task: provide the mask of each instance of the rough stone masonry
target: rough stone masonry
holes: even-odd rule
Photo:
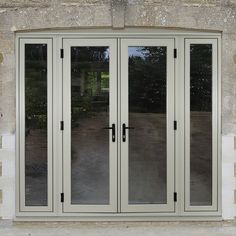
[[[235,184],[234,169],[234,162],[236,162],[234,142],[234,138],[236,134],[236,16],[236,0],[118,0],[54,0],[50,1],[44,0],[0,0],[0,138],[0,163],[2,170],[0,180],[0,214],[4,218],[12,218],[14,214],[14,174],[15,152],[14,140],[16,120],[16,104],[15,51],[14,47],[15,43],[15,32],[25,30],[52,29],[59,28],[64,29],[86,27],[109,27],[117,30],[126,27],[159,27],[178,28],[222,31],[222,147],[223,189],[223,218],[228,219],[233,218],[236,214],[236,208],[234,204],[234,188]]]

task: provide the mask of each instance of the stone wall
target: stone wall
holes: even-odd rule
[[[44,0],[0,0],[0,137],[1,135],[0,165],[3,170],[0,179],[0,212],[4,218],[10,218],[14,213],[11,206],[14,205],[14,197],[10,198],[4,196],[10,182],[12,187],[14,182],[14,171],[6,168],[14,165],[3,164],[6,163],[11,163],[15,155],[13,141],[10,137],[14,137],[15,129],[15,83],[15,54],[14,47],[16,31],[42,29],[48,28],[91,27],[112,27],[116,29],[127,27],[139,26],[148,27],[152,26],[163,27],[196,29],[207,30],[219,30],[223,32],[222,37],[222,126],[223,139],[222,142],[223,157],[223,214],[225,218],[231,218],[236,215],[236,209],[233,203],[235,180],[233,176],[234,172],[235,153],[234,140],[236,133],[236,19],[236,0],[126,0],[54,0],[50,1]],[[14,196],[13,188],[10,191],[9,195]],[[2,210],[9,207],[9,211]]]

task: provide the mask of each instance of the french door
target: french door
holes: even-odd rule
[[[174,115],[174,59],[173,55],[174,45],[174,40],[170,39],[125,39],[121,41],[121,103],[121,171],[121,210],[124,212],[165,212],[174,211],[174,202],[173,198],[174,190],[174,131],[173,127]]]
[[[63,141],[63,176],[64,212],[174,212],[174,131],[173,127],[174,115],[174,60],[173,56],[174,44],[174,39],[121,39],[119,58],[117,39],[63,39],[64,52],[63,65],[63,118],[64,122]],[[121,61],[119,69],[117,61]],[[120,74],[120,78],[116,75]]]
[[[64,123],[63,148],[63,170],[64,212],[117,212],[117,103],[117,45],[115,39],[65,39],[63,42],[64,51],[63,72],[63,117]]]

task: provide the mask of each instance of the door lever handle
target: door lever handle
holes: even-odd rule
[[[102,129],[111,129],[112,131],[112,142],[115,142],[115,124],[111,124],[113,125],[110,127],[105,127]]]
[[[122,126],[122,139],[124,143],[126,140],[126,130],[129,129],[135,129],[135,127],[129,127],[125,125],[127,124],[123,123]]]

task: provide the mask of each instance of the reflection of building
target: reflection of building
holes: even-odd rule
[[[74,120],[75,117],[79,118],[78,111],[79,113],[83,112],[87,114],[100,110],[104,111],[108,111],[109,101],[109,59],[107,55],[107,50],[105,47],[102,52],[101,49],[93,54],[93,47],[88,47],[84,48],[74,48],[72,56],[71,78],[72,106],[72,113],[74,118],[71,118]],[[84,117],[84,115],[81,116]]]

